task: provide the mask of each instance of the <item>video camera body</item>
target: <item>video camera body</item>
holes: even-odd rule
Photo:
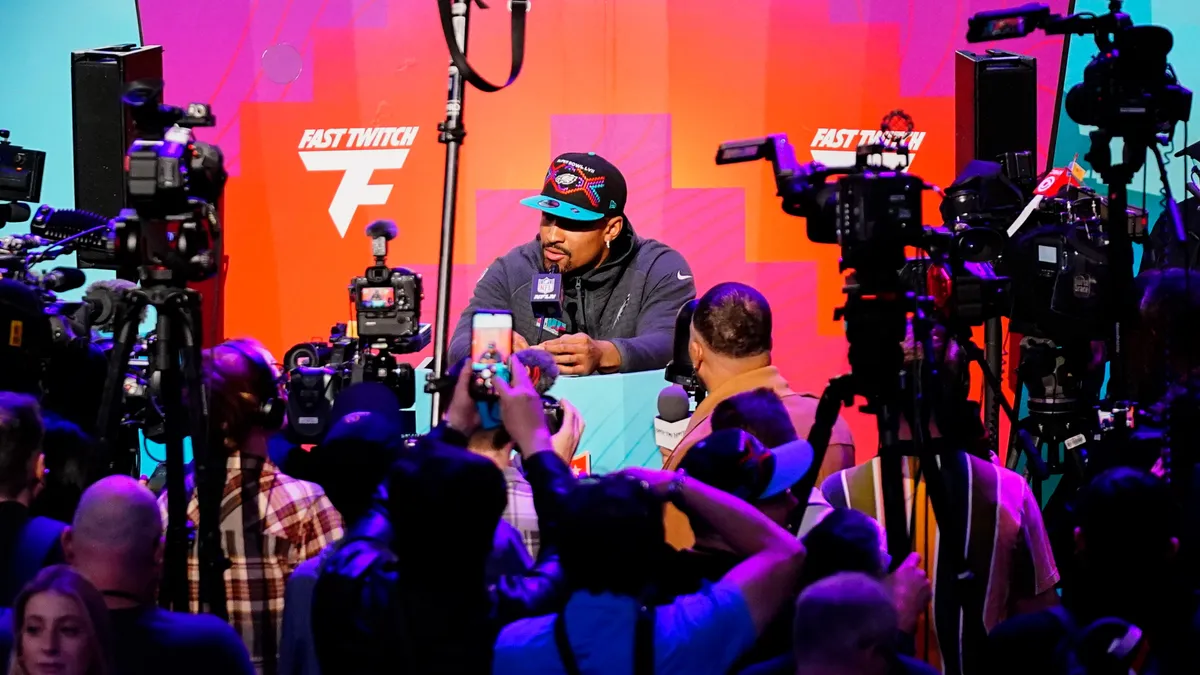
[[[139,136],[131,145],[127,154],[127,208],[113,221],[114,265],[120,267],[142,266],[142,276],[177,284],[187,281],[202,281],[216,274],[219,264],[212,249],[222,233],[217,208],[227,177],[221,151],[217,146],[197,141],[192,129],[215,126],[215,118],[207,104],[192,103],[185,109],[160,104],[163,83],[154,79],[134,82],[127,90],[123,101],[132,108]]]

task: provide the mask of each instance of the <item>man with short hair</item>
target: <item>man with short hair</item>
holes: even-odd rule
[[[555,158],[546,174],[541,194],[521,200],[521,204],[541,211],[538,237],[495,260],[479,279],[467,308],[461,315],[450,344],[451,363],[469,356],[474,312],[500,308],[512,312],[514,351],[534,346],[553,354],[563,374],[582,375],[652,370],[665,367],[671,358],[675,318],[679,308],[696,296],[693,274],[680,253],[662,243],[635,235],[626,213],[627,186],[620,170],[595,153],[565,153]],[[562,273],[563,317],[535,317],[529,297],[533,275],[554,270]]]
[[[41,447],[44,431],[38,403],[30,396],[9,392],[0,392],[0,607],[9,607],[24,585],[35,577],[42,568],[63,561],[58,537],[66,524],[43,517],[31,517],[30,507],[42,484],[45,466]]]
[[[772,362],[771,352],[773,345],[771,308],[765,297],[753,287],[737,282],[725,282],[717,285],[700,297],[693,315],[689,353],[697,374],[709,393],[697,407],[679,444],[666,460],[664,469],[671,470],[678,468],[692,446],[712,431],[712,414],[720,403],[738,394],[761,388],[770,389],[783,403],[799,437],[807,437],[814,421],[818,398],[795,392]],[[840,416],[835,425],[817,481],[835,472],[854,465],[854,447],[848,424]],[[685,520],[674,510],[668,508],[667,525],[668,542],[679,549],[692,545],[693,538]]]
[[[888,675],[895,657],[895,641],[898,627],[897,614],[886,588],[878,581],[862,573],[841,573],[818,582],[803,591],[796,602],[793,626],[793,645],[796,675]]]
[[[108,607],[116,639],[113,651],[117,672],[129,675],[169,672],[182,674],[237,673],[249,675],[255,672],[246,649],[236,631],[217,617],[165,611],[156,606],[156,593],[162,574],[165,545],[162,522],[155,498],[149,490],[130,477],[110,475],[85,490],[71,526],[62,535],[67,561],[101,592]]]

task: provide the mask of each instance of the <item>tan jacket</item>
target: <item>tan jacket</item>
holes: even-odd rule
[[[719,403],[736,395],[761,388],[769,388],[776,392],[790,416],[797,433],[802,438],[806,437],[813,424],[818,401],[815,397],[794,392],[775,366],[769,366],[747,372],[733,378],[713,392],[698,405],[678,446],[664,461],[664,469],[676,470],[689,449],[711,433],[711,415]],[[840,416],[833,429],[829,446],[816,483],[818,488],[825,478],[838,471],[853,467],[855,463],[854,447],[849,426]],[[689,548],[695,541],[685,514],[668,505],[665,524],[668,543],[677,548]]]

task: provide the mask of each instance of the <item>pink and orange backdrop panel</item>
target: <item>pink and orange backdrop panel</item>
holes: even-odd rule
[[[628,215],[638,234],[667,241],[689,258],[700,291],[724,280],[740,280],[764,290],[775,310],[776,362],[796,388],[819,392],[828,378],[846,369],[843,329],[831,316],[842,297],[836,247],[811,244],[805,239],[803,222],[780,212],[768,164],[716,167],[713,160],[719,142],[780,132],[789,133],[800,159],[852,160],[853,146],[891,110],[901,108],[914,118],[919,137],[911,170],[942,186],[953,180],[954,50],[965,48],[966,17],[979,10],[1021,4],[1012,0],[532,0],[525,69],[515,86],[494,95],[467,90],[451,307],[457,316],[490,261],[536,234],[537,214],[517,204],[518,198],[538,192],[549,158],[563,151],[596,151],[620,166],[630,184]],[[448,60],[434,0],[140,0],[143,43],[163,45],[169,102],[211,101],[219,125],[198,135],[223,147],[231,176],[226,195],[226,335],[257,335],[277,354],[296,342],[325,336],[331,324],[349,318],[347,282],[372,260],[363,228],[377,218],[393,219],[400,228],[389,261],[427,275],[423,319],[432,323],[445,155],[435,127],[444,117]],[[472,14],[469,56],[487,78],[500,81],[509,68],[508,12],[501,0]],[[1045,163],[1063,40],[1036,36],[1001,46],[1039,58],[1039,162]],[[339,194],[344,165],[376,165],[367,191]],[[862,456],[874,449],[872,418],[850,415]],[[935,202],[927,201],[926,222],[936,217]],[[1053,0],[1054,11],[1066,11],[1066,0]]]

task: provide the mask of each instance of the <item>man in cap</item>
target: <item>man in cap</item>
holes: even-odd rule
[[[681,255],[665,244],[636,236],[625,212],[627,189],[624,177],[614,165],[594,153],[566,153],[555,158],[546,174],[541,194],[521,200],[521,204],[541,211],[539,236],[494,261],[479,280],[467,309],[462,313],[450,345],[451,363],[469,355],[472,315],[479,310],[502,309],[513,312],[515,351],[532,346],[553,353],[563,374],[580,375],[651,370],[664,367],[671,358],[674,324],[678,309],[697,295],[692,272]],[[554,272],[562,273],[563,309],[561,317],[536,317],[530,302],[530,287],[535,273]]]

